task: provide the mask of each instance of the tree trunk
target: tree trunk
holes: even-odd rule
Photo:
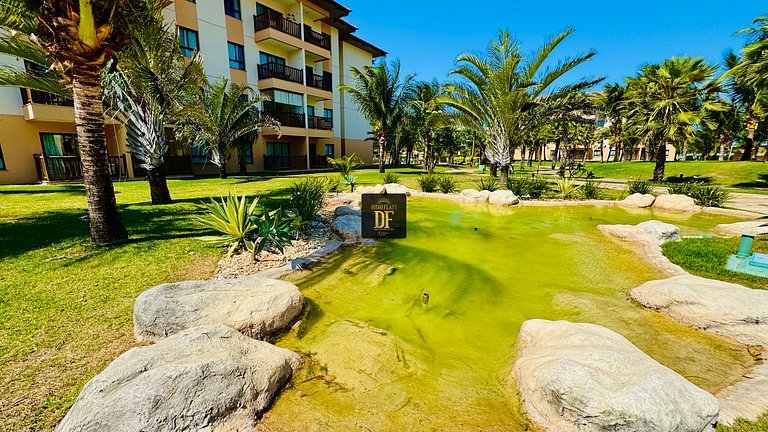
[[[754,139],[749,137],[747,137],[745,141],[745,144],[743,149],[743,153],[740,159],[742,161],[749,161],[752,159],[752,155],[753,143]]]
[[[527,151],[526,145],[522,145],[521,150],[521,154],[520,169],[523,170],[525,169],[526,155],[526,149]]]
[[[561,144],[559,142],[555,144],[554,155],[552,159],[551,169],[553,170],[556,168],[557,164],[558,156],[560,152],[560,148]]]
[[[507,183],[509,176],[509,168],[511,168],[507,165],[503,165],[500,169],[501,173],[499,182],[503,185]]]
[[[720,143],[718,155],[718,161],[722,161],[724,160],[725,152],[725,141],[721,139]]]
[[[72,80],[75,118],[84,184],[88,203],[89,215],[89,230],[92,241],[98,245],[109,245],[125,242],[128,238],[127,232],[117,209],[115,195],[111,177],[105,131],[101,81],[98,67],[76,65],[72,71]]]
[[[384,165],[385,149],[386,138],[385,136],[381,136],[378,141],[379,141],[379,172],[381,173],[385,173],[385,163]]]
[[[218,166],[219,174],[220,179],[226,179],[228,178],[226,164]]]
[[[657,149],[656,156],[656,162],[653,177],[654,182],[663,182],[665,173],[666,153],[666,143],[660,143]]]
[[[424,159],[425,170],[428,174],[432,174],[434,171],[434,165],[432,162],[432,147],[431,142],[429,138],[425,138],[424,143],[425,144]]]
[[[243,176],[247,175],[247,166],[246,162],[245,155],[238,155],[239,175]]]
[[[498,166],[495,162],[491,162],[493,163],[490,163],[490,176],[494,178],[498,176]]]
[[[166,170],[164,165],[147,171],[147,179],[149,183],[152,205],[161,205],[170,204],[173,202],[167,185],[166,174]]]

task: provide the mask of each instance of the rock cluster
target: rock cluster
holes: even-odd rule
[[[649,194],[645,194],[635,193],[622,200],[621,204],[622,206],[640,208],[646,208],[651,207],[654,203],[657,198],[653,195]]]

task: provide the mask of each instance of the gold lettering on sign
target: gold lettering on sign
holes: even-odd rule
[[[395,211],[375,211],[375,229],[390,229],[390,223],[392,220]]]

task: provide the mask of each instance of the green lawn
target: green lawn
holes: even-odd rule
[[[755,422],[743,420],[745,419],[739,419],[731,426],[718,426],[717,431],[720,432],[768,432],[768,413],[761,415]]]
[[[768,164],[761,162],[729,162],[707,161],[687,161],[685,162],[670,162],[666,164],[666,177],[671,180],[679,178],[681,173],[686,180],[693,180],[743,188],[768,188]],[[652,178],[655,162],[620,162],[602,163],[588,162],[587,168],[595,173],[598,178],[629,179],[635,178],[648,179]]]

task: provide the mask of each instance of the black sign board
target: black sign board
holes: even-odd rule
[[[406,194],[363,194],[361,206],[362,214],[362,237],[371,239],[390,238],[406,238]]]

